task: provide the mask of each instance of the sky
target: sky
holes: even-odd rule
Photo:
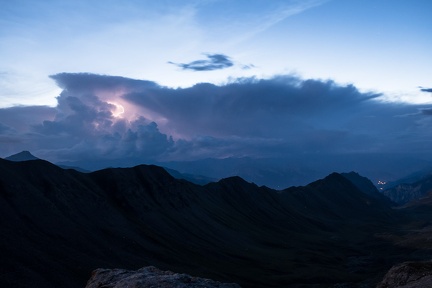
[[[25,149],[49,161],[97,161],[101,159],[132,159],[136,162],[177,161],[230,157],[285,158],[291,155],[319,155],[365,153],[392,153],[410,155],[431,160],[432,72],[432,16],[432,0],[260,0],[120,1],[0,0],[0,158]]]
[[[276,74],[295,74],[305,78],[330,79],[343,84],[352,83],[364,91],[373,90],[387,93],[390,98],[413,102],[430,102],[430,97],[418,92],[418,86],[430,86],[432,40],[430,36],[432,3],[427,0],[250,0],[203,0],[121,1],[46,0],[40,1],[20,0],[10,1],[0,0],[0,107],[19,105],[55,105],[60,90],[48,76],[63,72],[86,72],[154,81],[167,87],[186,87],[202,82],[221,84],[232,78],[256,76],[262,78],[269,78]],[[234,64],[226,69],[214,70],[209,73],[197,73],[169,63],[186,63],[207,59],[206,54],[221,54],[229,57]]]

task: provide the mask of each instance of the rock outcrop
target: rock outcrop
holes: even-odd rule
[[[432,262],[406,262],[394,266],[388,271],[383,280],[376,288],[417,288],[432,287]]]
[[[180,274],[169,271],[164,271],[152,266],[148,266],[135,271],[119,269],[98,269],[93,271],[91,279],[87,283],[86,288],[97,288],[101,287],[110,288],[124,288],[128,287],[143,288],[157,287],[160,288],[227,288],[240,288],[239,284],[229,283],[222,283],[208,279],[195,277],[185,274]]]

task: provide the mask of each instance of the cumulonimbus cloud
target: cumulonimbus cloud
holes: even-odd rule
[[[63,90],[57,99],[57,107],[16,107],[0,109],[0,141],[2,145],[4,156],[20,150],[30,150],[40,157],[55,161],[68,161],[79,160],[97,163],[103,160],[123,159],[122,166],[157,161],[233,157],[283,157],[308,153],[315,155],[328,155],[334,153],[430,153],[430,107],[380,102],[380,94],[362,93],[352,85],[339,85],[333,81],[305,80],[289,75],[282,75],[267,79],[245,78],[221,86],[203,83],[187,88],[169,88],[150,81],[82,73],[63,73],[51,76]]]
[[[176,63],[169,61],[168,63],[178,66],[184,70],[199,71],[210,71],[223,69],[228,68],[233,66],[234,64],[229,57],[223,54],[205,54],[208,59],[204,60],[197,60],[187,63]]]

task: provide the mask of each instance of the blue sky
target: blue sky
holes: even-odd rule
[[[418,86],[431,86],[432,52],[431,21],[432,2],[427,0],[280,0],[266,1],[262,0],[144,1],[65,1],[53,0],[37,1],[1,1],[0,18],[0,108],[15,105],[57,105],[55,98],[61,91],[48,76],[63,72],[87,72],[149,80],[171,87],[187,87],[199,82],[224,83],[238,77],[268,78],[278,74],[295,74],[303,78],[331,79],[342,84],[351,83],[363,91],[373,90],[384,93],[388,99],[415,102],[431,102],[430,96],[419,92]],[[186,71],[167,62],[186,63],[206,58],[205,53],[227,55],[235,65],[225,69],[204,72]]]

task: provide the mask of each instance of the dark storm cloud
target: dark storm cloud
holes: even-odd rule
[[[234,64],[229,57],[223,54],[205,54],[208,59],[206,60],[199,60],[193,61],[189,63],[179,63],[167,62],[170,64],[176,65],[184,70],[201,71],[207,71],[218,70],[228,68],[234,65]]]
[[[29,150],[39,157],[60,161],[84,160],[96,162],[102,159],[124,159],[124,163],[135,164],[159,160],[186,160],[210,157],[283,157],[290,155],[345,153],[429,152],[432,137],[429,132],[431,124],[430,107],[381,102],[379,94],[361,92],[353,85],[342,86],[331,81],[305,80],[287,75],[267,79],[245,78],[220,86],[205,83],[186,88],[171,89],[150,81],[137,80],[120,77],[89,74],[73,74],[63,73],[51,76],[63,90],[57,99],[59,104],[55,108],[28,107],[0,109],[0,142],[11,143],[3,153]]]
[[[32,125],[36,125],[43,122],[44,120],[53,118],[56,114],[56,109],[51,107],[45,106],[15,106],[17,107],[4,108],[0,108],[0,123],[9,127],[12,127],[17,130],[20,131],[26,130],[28,128]]]
[[[9,132],[12,132],[12,130],[9,126],[3,125],[5,124],[0,123],[0,134],[5,134]]]
[[[379,96],[374,94],[362,94],[353,86],[341,87],[330,81],[324,82],[313,80],[303,81],[297,78],[288,76],[281,76],[267,80],[245,79],[223,86],[217,86],[210,84],[200,84],[184,89],[169,89],[161,87],[154,89],[146,89],[142,91],[135,91],[124,96],[128,100],[154,111],[166,118],[179,130],[190,136],[196,134],[202,135],[223,136],[235,135],[243,137],[278,137],[286,138],[287,133],[315,128],[316,124],[334,129],[344,129],[345,120],[343,116],[358,113],[359,109],[366,111],[366,106],[370,109],[380,105],[371,101]]]
[[[61,88],[69,91],[78,92],[82,92],[92,93],[96,90],[100,90],[101,89],[111,91],[115,91],[123,87],[127,87],[129,89],[134,89],[155,88],[159,86],[152,81],[138,80],[117,76],[107,76],[95,74],[87,73],[60,73],[58,74],[52,75],[49,77],[56,81],[57,85]]]
[[[420,90],[423,92],[427,92],[432,93],[432,88],[421,88]]]
[[[231,146],[225,151],[235,151],[243,149],[250,155],[265,154],[316,152],[365,152],[408,149],[400,140],[414,131],[424,134],[425,124],[421,119],[422,115],[418,114],[418,108],[412,105],[392,104],[379,101],[380,94],[362,93],[352,85],[341,86],[331,81],[305,80],[290,76],[281,76],[270,79],[244,79],[222,86],[207,84],[200,84],[184,89],[170,89],[161,87],[132,92],[124,95],[124,99],[151,110],[168,119],[168,126],[188,138],[198,135],[205,135],[220,139],[231,137]],[[255,141],[264,140],[261,144],[262,149],[255,147]]]
[[[420,110],[422,114],[427,115],[432,115],[432,109],[422,109]]]
[[[243,65],[240,67],[244,70],[249,70],[256,67],[254,66],[256,65],[250,64],[248,65]]]

